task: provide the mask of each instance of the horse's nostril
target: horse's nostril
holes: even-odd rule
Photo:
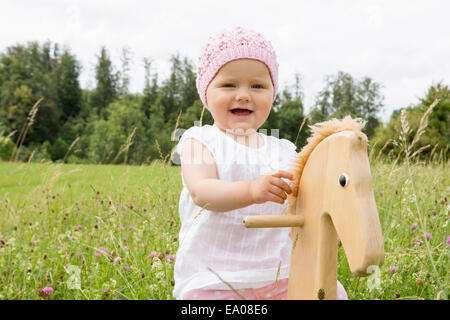
[[[343,173],[342,173],[339,178],[339,183],[342,187],[346,187],[348,185],[349,179],[347,174]]]

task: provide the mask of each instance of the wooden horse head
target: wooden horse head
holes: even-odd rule
[[[378,214],[372,188],[372,182],[367,152],[367,137],[361,131],[365,124],[361,119],[353,119],[349,115],[341,120],[334,119],[311,126],[313,134],[308,139],[308,143],[295,158],[292,172],[296,178],[291,184],[292,194],[288,196],[288,215],[249,216],[244,219],[244,224],[248,227],[291,227],[291,237],[293,241],[288,290],[288,299],[337,299],[337,255],[339,238],[343,247],[352,273],[356,276],[364,276],[368,274],[367,268],[372,265],[381,265],[384,256],[383,243]]]

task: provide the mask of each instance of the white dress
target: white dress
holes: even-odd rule
[[[279,268],[278,280],[288,278],[292,242],[289,236],[290,228],[273,228],[247,229],[242,222],[246,215],[279,215],[287,205],[287,200],[283,205],[275,202],[266,202],[226,212],[216,212],[203,209],[194,203],[182,177],[183,188],[180,196],[179,209],[181,224],[179,236],[179,247],[176,255],[174,271],[175,286],[173,294],[176,299],[181,299],[186,292],[193,289],[230,289],[223,280],[236,289],[261,287],[274,282]],[[183,133],[177,148],[180,154],[184,140],[193,138],[201,142],[211,153],[215,160],[218,172],[218,179],[226,181],[250,181],[259,178],[262,174],[282,170],[290,171],[296,152],[296,147],[291,141],[259,133],[265,143],[257,149],[247,147],[228,136],[215,126],[205,125],[191,127]]]

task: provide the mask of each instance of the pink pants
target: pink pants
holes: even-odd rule
[[[249,288],[236,290],[239,294],[239,295],[232,290],[214,290],[196,289],[188,291],[184,294],[183,299],[188,300],[241,300],[243,296],[246,300],[286,300],[287,296],[288,279],[284,279],[277,282],[276,289],[273,284],[272,284],[259,288]],[[347,293],[342,285],[338,280],[337,287],[337,300],[348,300]]]

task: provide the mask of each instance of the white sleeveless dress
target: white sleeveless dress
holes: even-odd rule
[[[246,229],[242,222],[246,215],[280,215],[287,205],[287,200],[283,205],[273,202],[268,202],[226,212],[205,211],[194,203],[182,177],[183,188],[180,196],[179,207],[181,226],[179,237],[179,247],[176,255],[174,273],[175,286],[173,294],[176,299],[181,299],[186,292],[193,289],[230,289],[217,275],[236,289],[261,287],[274,282],[279,268],[278,280],[288,278],[292,242],[289,236],[290,228],[272,228]],[[249,148],[223,133],[216,125],[193,126],[183,133],[177,148],[180,154],[184,140],[191,138],[198,140],[211,152],[216,163],[219,179],[226,181],[250,181],[258,178],[263,174],[281,170],[289,171],[296,154],[296,146],[288,140],[258,133],[265,142],[259,149]]]

